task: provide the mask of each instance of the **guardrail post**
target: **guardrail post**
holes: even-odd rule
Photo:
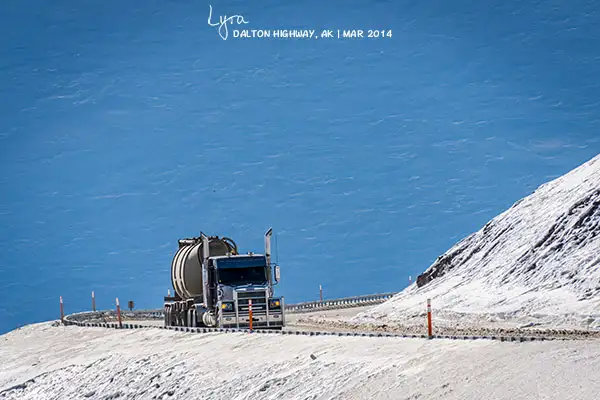
[[[431,339],[433,335],[432,334],[432,324],[431,305],[431,299],[427,299],[427,316],[428,334],[428,338]]]
[[[95,295],[94,291],[92,291],[92,311],[95,312],[96,312],[96,308]]]
[[[63,299],[61,295],[60,298],[60,311],[61,323],[64,324],[64,310]]]
[[[253,323],[252,318],[253,320],[252,313],[252,300],[250,299],[248,300],[249,314],[249,330],[252,331],[253,327]]]
[[[116,302],[117,314],[118,318],[119,328],[122,328],[121,309],[120,311],[119,299],[117,298],[116,298]]]
[[[320,302],[323,303],[323,292],[322,285],[319,285],[320,293]]]

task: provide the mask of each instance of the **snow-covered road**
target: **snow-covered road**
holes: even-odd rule
[[[385,338],[283,336],[252,334],[196,334],[154,329],[124,330],[54,326],[50,322],[25,327],[0,337],[0,399],[201,399],[498,399],[596,399],[600,389],[600,341],[566,341],[511,343],[488,341],[462,341]]]

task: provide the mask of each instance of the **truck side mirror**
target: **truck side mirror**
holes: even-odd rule
[[[274,278],[277,283],[279,283],[281,278],[280,275],[280,267],[277,265],[275,265],[274,272]]]

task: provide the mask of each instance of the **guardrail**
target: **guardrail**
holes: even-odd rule
[[[64,318],[65,322],[70,323],[86,322],[95,323],[105,323],[113,320],[117,318],[117,312],[114,310],[105,310],[101,311],[92,311],[77,313],[69,315]],[[147,319],[164,319],[163,309],[152,309],[150,310],[121,311],[121,315],[124,320],[128,320],[132,319],[136,320]]]
[[[287,305],[285,308],[286,312],[293,313],[312,312],[320,310],[325,310],[346,308],[380,304],[388,300],[399,292],[387,292],[389,293],[384,293],[349,297],[329,300],[305,302],[301,303]]]
[[[380,304],[388,300],[398,292],[383,293],[349,297],[319,301],[312,301],[285,305],[286,312],[291,314],[300,313],[357,307]],[[76,322],[85,322],[105,323],[117,318],[117,312],[114,310],[104,310],[102,311],[91,311],[72,314],[65,317],[65,321]],[[146,309],[130,311],[121,310],[121,316],[124,320],[155,319],[164,319],[163,309]]]

